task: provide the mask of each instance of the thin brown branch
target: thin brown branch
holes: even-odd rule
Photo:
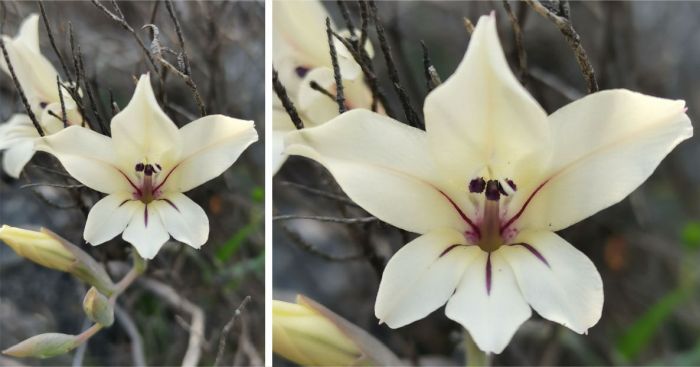
[[[336,92],[335,97],[339,112],[341,114],[347,111],[347,107],[345,104],[344,91],[342,77],[339,65],[333,34],[334,33],[331,27],[330,18],[326,17],[326,30],[327,38],[330,54],[336,87]]]
[[[242,312],[251,300],[251,296],[246,296],[239,306],[235,309],[232,317],[227,323],[222,330],[219,340],[218,348],[216,357],[213,365],[214,367],[218,366],[223,356],[225,350],[227,337],[234,325],[236,320],[240,318]]]
[[[293,103],[287,93],[286,89],[281,82],[279,78],[277,70],[273,68],[273,89],[277,96],[281,102],[285,110],[294,124],[297,129],[304,129],[304,124],[299,115]]]
[[[555,13],[536,0],[526,0],[529,5],[538,13],[553,23],[558,28],[569,44],[573,51],[582,74],[586,82],[588,93],[592,93],[599,90],[598,84],[595,77],[595,73],[585,50],[582,45],[580,37],[573,26],[569,18],[570,12],[567,2],[561,1],[561,15]]]
[[[302,215],[291,214],[289,215],[279,215],[273,217],[273,221],[278,221],[297,220],[301,219],[335,223],[348,224],[358,224],[374,222],[379,221],[379,219],[373,216],[363,217],[347,218],[343,218],[322,216]]]
[[[503,5],[511,24],[513,30],[514,42],[518,63],[518,77],[521,83],[525,84],[527,75],[527,55],[523,43],[523,32],[519,21],[512,9],[508,1],[509,0],[503,0]]]

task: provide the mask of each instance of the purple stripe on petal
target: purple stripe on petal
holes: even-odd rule
[[[146,228],[148,225],[148,207],[149,206],[145,205],[144,214],[144,222]]]
[[[525,243],[513,243],[515,244],[510,244],[510,246],[514,246],[517,245],[521,246],[525,248],[546,265],[551,268],[551,267],[546,259],[539,251],[529,244]]]
[[[490,295],[492,279],[491,258],[491,252],[489,252],[487,256],[486,269],[485,268],[486,274],[486,283],[487,295]]]
[[[449,246],[439,255],[439,258],[442,257],[448,253],[455,248],[459,246],[474,246],[470,244],[453,244]]]
[[[160,199],[164,201],[165,201],[176,210],[179,212],[179,208],[171,201],[168,199],[162,198],[164,199]]]

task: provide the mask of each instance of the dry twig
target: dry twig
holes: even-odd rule
[[[251,301],[251,296],[246,296],[239,306],[240,307],[236,308],[232,317],[225,325],[220,335],[217,353],[214,364],[213,365],[214,367],[218,366],[223,356],[226,344],[226,339],[230,331],[233,327],[237,319],[241,317],[241,312],[245,309],[246,305]]]
[[[538,13],[555,24],[568,42],[574,53],[578,64],[587,84],[588,93],[596,92],[599,88],[596,80],[594,71],[586,52],[582,45],[580,37],[574,28],[570,20],[568,2],[564,1],[560,2],[560,11],[561,15],[554,12],[546,7],[538,1],[534,0],[526,0],[529,5]]]

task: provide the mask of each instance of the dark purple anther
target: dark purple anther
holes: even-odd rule
[[[144,165],[143,163],[139,163],[135,165],[135,170],[136,172],[140,172],[144,171],[145,166]]]
[[[154,173],[154,169],[152,165],[150,164],[146,164],[144,169],[144,173],[146,176],[150,176]]]
[[[296,66],[295,71],[296,73],[299,78],[304,78],[309,71],[309,68],[301,66],[297,67]]]
[[[490,180],[486,183],[485,194],[486,198],[489,200],[498,201],[502,192],[502,188],[501,188],[499,183],[495,180]]]
[[[155,165],[157,172],[159,172],[163,169],[162,168],[159,164],[155,164]]]
[[[511,187],[513,191],[517,191],[517,187],[515,183],[510,179],[506,179],[507,184]]]
[[[47,107],[48,103],[44,102],[40,102],[39,105],[41,109],[43,109]]]
[[[472,193],[482,193],[484,190],[486,186],[486,181],[481,177],[477,178],[470,181],[469,186],[469,191]]]
[[[487,256],[486,269],[485,268],[486,276],[486,283],[487,295],[490,295],[492,279],[492,273],[490,255],[491,257],[491,252],[489,252]]]

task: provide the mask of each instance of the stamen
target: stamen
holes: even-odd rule
[[[300,66],[295,68],[295,72],[299,78],[304,78],[309,71],[309,68],[302,66]]]
[[[144,165],[143,163],[139,163],[135,165],[135,170],[136,172],[140,172],[144,171],[145,166]]]
[[[486,198],[490,201],[497,201],[500,199],[500,195],[501,195],[498,181],[494,180],[490,180],[486,183],[485,194]]]
[[[147,176],[152,176],[153,172],[154,174],[154,169],[152,165],[150,164],[146,164],[144,170],[144,174]]]
[[[484,190],[486,186],[486,182],[483,177],[478,177],[480,178],[473,179],[470,181],[469,186],[469,191],[472,193],[482,193]]]

